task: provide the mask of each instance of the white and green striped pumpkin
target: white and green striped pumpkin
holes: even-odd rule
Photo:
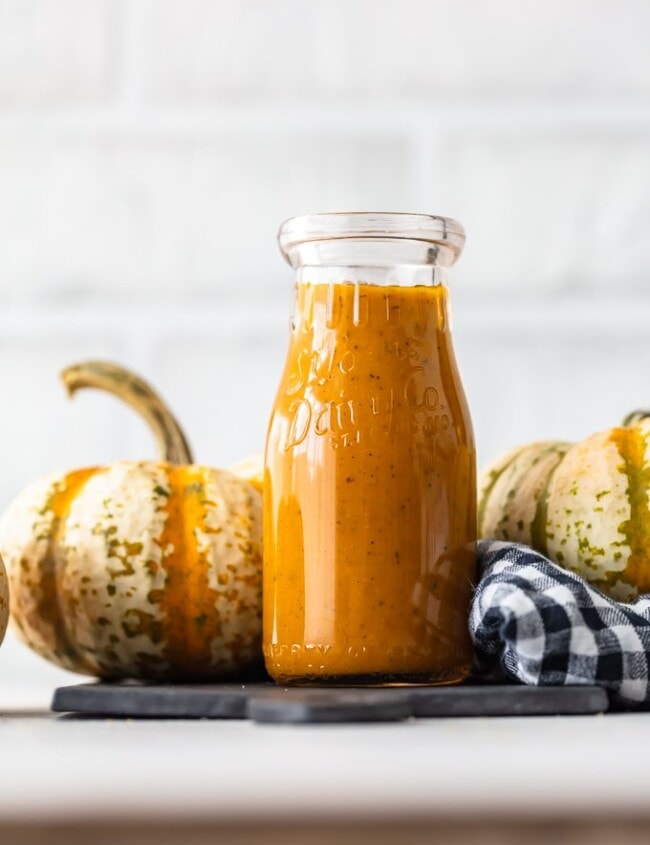
[[[619,427],[595,434],[576,444],[559,441],[536,442],[513,450],[486,469],[479,480],[479,536],[515,541],[530,545],[564,567],[580,575],[618,600],[629,601],[641,593],[650,592],[650,417],[642,412],[634,412]]]
[[[20,494],[0,520],[0,551],[7,565],[11,597],[11,615],[20,636],[36,653],[69,670],[107,678],[178,679],[214,679],[246,669],[261,659],[261,493],[252,485],[232,473],[193,464],[189,448],[176,420],[146,383],[122,368],[102,362],[89,362],[66,369],[62,375],[70,394],[82,387],[97,387],[117,395],[137,409],[152,426],[165,461],[120,462],[104,467],[95,467],[37,481]],[[0,618],[2,622],[3,581],[0,577]]]

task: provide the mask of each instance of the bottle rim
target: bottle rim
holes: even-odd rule
[[[465,229],[456,219],[437,215],[397,212],[333,212],[303,215],[287,219],[281,224],[278,234],[278,243],[283,254],[289,262],[289,253],[303,243],[332,240],[408,240],[421,241],[447,247],[458,256],[465,242]]]

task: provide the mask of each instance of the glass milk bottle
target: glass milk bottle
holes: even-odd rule
[[[458,222],[442,217],[412,214],[352,213],[307,215],[284,222],[279,234],[280,249],[296,273],[289,349],[270,422],[267,441],[264,498],[264,654],[268,672],[281,683],[403,684],[460,682],[468,675],[472,656],[467,620],[475,569],[476,513],[475,449],[470,418],[453,351],[446,273],[461,252],[465,233]]]

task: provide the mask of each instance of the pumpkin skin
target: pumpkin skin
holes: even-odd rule
[[[0,560],[0,644],[2,643],[7,627],[9,619],[9,596],[6,569],[1,558]]]
[[[233,474],[247,481],[261,492],[263,492],[264,478],[264,452],[257,452],[232,466],[230,470]]]
[[[261,646],[261,496],[256,489],[226,472],[197,466],[180,467],[157,462],[122,462],[104,468],[83,470],[37,482],[19,495],[0,521],[0,549],[9,567],[13,619],[21,637],[35,652],[66,669],[98,676],[170,679],[219,677],[245,668],[258,658]]]
[[[594,434],[576,445],[557,440],[534,443],[512,451],[486,469],[479,480],[479,536],[513,541],[530,545],[560,565],[580,575],[604,592],[621,601],[630,601],[642,593],[650,592],[650,422],[641,412],[629,416],[629,424]]]
[[[171,680],[211,680],[246,670],[261,661],[261,555],[262,496],[253,485],[227,471],[165,461],[123,461],[104,467],[88,468],[34,482],[17,497],[0,520],[0,553],[5,557],[9,579],[12,619],[19,636],[38,654],[65,669],[106,678],[129,678]],[[177,458],[191,458],[185,439],[159,430],[160,441],[175,441]]]

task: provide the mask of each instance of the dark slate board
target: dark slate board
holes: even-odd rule
[[[582,686],[564,687],[531,687],[515,685],[478,685],[378,688],[344,687],[283,687],[270,683],[234,683],[211,685],[164,685],[125,682],[121,683],[94,683],[59,688],[54,692],[52,711],[79,715],[142,718],[176,718],[249,719],[267,723],[306,723],[399,721],[407,718],[584,714],[602,713],[609,708],[607,693],[599,687]]]

